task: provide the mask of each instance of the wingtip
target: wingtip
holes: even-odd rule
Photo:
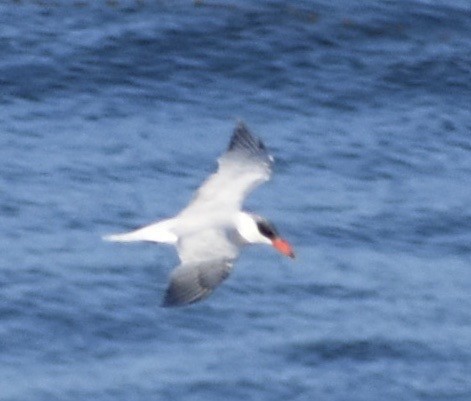
[[[247,125],[242,119],[238,118],[236,124],[234,131],[235,131],[241,130],[249,132]]]
[[[160,305],[161,307],[166,308],[172,308],[184,306],[188,304],[189,302],[185,298],[179,297],[173,282],[171,282],[169,286],[167,288],[165,292],[165,294]]]
[[[229,144],[228,151],[239,150],[247,152],[253,156],[263,154],[267,154],[266,148],[264,144],[260,138],[252,134],[247,126],[244,121],[240,120],[239,119],[234,130]]]
[[[174,308],[187,306],[197,302],[197,300],[185,301],[180,300],[166,294],[166,295],[163,299],[160,305],[163,308]]]
[[[230,144],[229,146],[229,150],[238,147],[241,140],[244,141],[253,142],[256,140],[250,132],[246,124],[242,120],[238,120],[233,132]]]
[[[188,306],[201,301],[205,299],[211,292],[211,291],[204,290],[198,293],[193,295],[190,297],[186,297],[186,294],[179,294],[171,284],[167,289],[164,297],[160,305],[161,307],[166,308],[171,308]]]

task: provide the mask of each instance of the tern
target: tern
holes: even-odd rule
[[[219,158],[217,171],[206,179],[197,191],[192,201],[175,217],[157,222],[127,233],[104,236],[104,240],[120,242],[147,241],[175,245],[181,263],[171,273],[162,306],[167,307],[188,305],[207,298],[219,284],[228,277],[242,247],[249,244],[264,244],[271,245],[284,255],[294,258],[294,253],[290,244],[280,236],[272,223],[264,217],[242,210],[243,201],[250,192],[262,183],[269,180],[274,159],[268,152],[262,141],[250,133],[244,122],[239,122],[234,130],[227,151]]]

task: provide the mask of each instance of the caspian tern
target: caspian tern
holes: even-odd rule
[[[144,241],[171,244],[176,246],[181,264],[174,269],[170,276],[170,280],[162,306],[181,306],[199,301],[207,297],[229,274],[242,246],[249,244],[270,244],[284,255],[294,258],[293,250],[289,243],[280,237],[273,224],[263,217],[241,210],[244,199],[253,189],[270,178],[273,158],[267,151],[262,141],[251,134],[243,122],[239,122],[234,131],[227,151],[218,160],[218,170],[203,183],[188,206],[175,217],[157,222],[128,233],[105,236],[105,240],[121,242]]]

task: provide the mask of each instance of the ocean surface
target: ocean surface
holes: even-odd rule
[[[0,6],[0,401],[131,401],[135,400],[358,401],[471,401],[471,3],[467,0],[405,0],[389,1],[329,0],[287,2],[279,0],[149,1],[1,1]],[[191,199],[193,191],[213,171],[239,118],[263,139],[276,161],[273,179],[253,192],[245,206],[271,219],[296,250],[296,260],[285,259],[269,247],[257,246],[243,252],[230,278],[206,301],[186,308],[166,309],[160,307],[169,273],[178,262],[174,248],[145,243],[114,244],[101,241],[103,234],[126,231],[177,213]]]

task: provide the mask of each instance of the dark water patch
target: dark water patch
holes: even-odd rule
[[[384,82],[403,87],[405,85],[412,88],[422,88],[428,91],[440,91],[447,90],[448,94],[463,94],[469,90],[469,84],[466,79],[470,74],[469,62],[464,61],[460,54],[453,54],[446,58],[437,59],[435,55],[431,54],[429,58],[425,59],[411,60],[400,62],[393,64],[388,68],[388,71],[384,77]]]
[[[369,231],[365,225],[358,223],[354,223],[349,227],[327,226],[318,226],[316,230],[319,236],[331,239],[339,243],[343,243],[345,244],[359,242],[369,244],[373,244],[377,243],[378,239]]]
[[[310,296],[325,298],[353,300],[362,300],[371,298],[375,298],[378,294],[375,290],[362,289],[358,288],[348,287],[336,284],[325,285],[313,283],[300,283],[296,284],[288,283],[284,283],[283,285],[275,287],[276,292],[282,294],[305,293]]]
[[[16,217],[18,216],[20,212],[20,208],[15,204],[8,203],[4,203],[0,205],[0,209],[2,216],[9,217]]]
[[[333,362],[339,360],[350,360],[362,362],[370,362],[384,359],[389,360],[400,359],[404,360],[429,359],[437,359],[437,354],[433,350],[421,343],[412,341],[392,341],[376,338],[361,340],[322,340],[322,341],[293,344],[285,350],[287,358],[294,362],[310,366],[314,366],[326,362]]]
[[[467,214],[456,211],[456,213],[428,210],[423,212],[415,211],[404,211],[400,214],[388,214],[375,216],[365,223],[369,227],[368,229],[376,232],[374,236],[382,239],[382,241],[398,243],[403,241],[405,245],[409,241],[421,247],[424,251],[428,249],[434,248],[433,252],[437,252],[437,247],[453,252],[453,246],[448,239],[451,237],[455,238],[455,245],[462,248],[460,254],[467,248],[468,234],[471,220]]]

